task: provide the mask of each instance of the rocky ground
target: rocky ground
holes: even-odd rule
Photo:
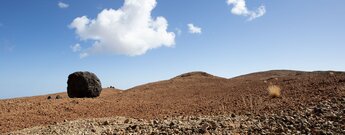
[[[340,98],[334,98],[306,107],[301,107],[296,110],[290,110],[288,109],[282,110],[278,113],[268,113],[256,115],[249,113],[242,115],[235,115],[235,114],[216,116],[184,116],[151,120],[135,119],[131,118],[119,117],[83,120],[59,123],[44,127],[37,127],[10,133],[7,135],[16,135],[39,134],[43,135],[48,134],[53,134],[57,135],[66,134],[82,135],[86,134],[95,135],[141,134],[149,134],[153,135],[164,134],[222,134],[226,135],[229,134],[311,134],[322,135],[345,134],[345,97]]]
[[[298,71],[277,70],[250,74],[228,79],[215,76],[202,72],[193,72],[180,75],[167,80],[142,85],[126,90],[104,89],[98,98],[80,98],[74,99],[68,98],[66,92],[55,94],[22,98],[0,100],[0,133],[6,134],[10,132],[26,134],[30,133],[57,134],[66,134],[89,133],[99,134],[105,131],[112,133],[122,132],[126,133],[140,131],[146,133],[156,132],[161,133],[186,133],[190,134],[209,133],[243,133],[250,132],[255,134],[272,133],[300,134],[305,133],[321,134],[325,133],[344,134],[344,109],[345,85],[345,73],[333,71],[302,72]],[[267,88],[273,85],[281,88],[281,94],[278,99],[270,97]],[[93,118],[111,118],[96,120]],[[123,123],[128,117],[128,122]],[[27,130],[15,132],[23,129]],[[104,125],[105,120],[108,124]]]

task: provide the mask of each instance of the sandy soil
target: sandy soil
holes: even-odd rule
[[[0,133],[5,133],[31,127],[48,125],[80,119],[99,118],[121,116],[150,120],[170,117],[206,115],[210,116],[217,115],[235,113],[235,114],[276,112],[283,109],[288,109],[295,110],[304,105],[313,105],[321,101],[335,97],[345,97],[345,73],[329,71],[325,72],[273,71],[268,71],[241,76],[229,79],[218,77],[201,72],[194,72],[181,75],[168,80],[148,84],[135,87],[124,91],[112,89],[105,89],[102,93],[100,97],[92,99],[69,99],[65,93],[14,99],[0,100]],[[267,87],[273,84],[282,87],[282,98],[270,98],[267,93]],[[61,95],[63,99],[55,99],[55,95]],[[47,100],[50,95],[53,99]]]

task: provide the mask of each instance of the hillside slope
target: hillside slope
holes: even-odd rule
[[[0,100],[0,132],[2,133],[42,125],[49,125],[58,122],[89,118],[98,118],[120,116],[125,116],[134,118],[147,119],[162,118],[166,117],[200,115],[216,115],[233,113],[240,114],[251,113],[274,112],[286,109],[295,110],[302,106],[315,104],[326,99],[345,96],[345,72],[312,72],[290,71],[269,71],[251,74],[228,79],[215,76],[202,72],[193,72],[180,75],[169,80],[161,81],[139,86],[123,91],[111,89],[104,90],[100,97],[92,99],[69,99],[66,94],[60,93],[63,99],[47,99],[48,95],[4,100]],[[270,85],[279,85],[282,89],[282,98],[270,98],[267,93],[267,87]]]

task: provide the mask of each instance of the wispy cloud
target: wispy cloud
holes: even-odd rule
[[[78,43],[72,46],[71,47],[71,48],[73,52],[78,52],[82,50],[80,49],[82,49],[80,44]]]
[[[68,8],[69,6],[69,4],[61,2],[58,2],[58,7],[61,8]]]
[[[179,28],[175,28],[175,30],[177,34],[177,35],[181,35],[182,34],[182,30]]]
[[[175,33],[167,31],[168,26],[168,22],[165,18],[161,16],[154,18],[151,15],[152,10],[156,7],[156,0],[125,0],[123,6],[119,9],[105,9],[98,14],[97,18],[93,19],[90,19],[86,16],[75,18],[73,22],[70,24],[70,28],[75,29],[76,34],[80,37],[81,40],[90,40],[94,42],[92,46],[81,53],[80,57],[85,57],[97,53],[107,53],[122,54],[132,56],[145,54],[148,50],[164,46],[169,47],[173,46],[175,43]]]
[[[82,59],[86,57],[90,55],[89,54],[85,52],[81,53],[80,52],[79,57]]]
[[[199,27],[194,25],[195,24],[190,23],[188,24],[189,32],[189,33],[196,34],[201,34],[202,32],[202,28]]]
[[[244,0],[227,0],[227,4],[230,5],[234,6],[233,7],[231,11],[231,13],[235,14],[236,15],[244,16],[249,17],[248,20],[250,21],[260,17],[264,15],[266,12],[265,6],[261,5],[259,8],[254,11],[248,10],[248,8],[246,6],[246,1]]]

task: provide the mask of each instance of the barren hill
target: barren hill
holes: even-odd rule
[[[238,114],[252,113],[273,112],[286,109],[295,110],[302,106],[314,104],[321,101],[335,97],[345,97],[345,73],[329,71],[319,72],[283,71],[271,71],[255,73],[228,79],[214,76],[204,72],[193,72],[180,75],[171,79],[139,86],[124,91],[112,89],[105,89],[102,93],[100,97],[92,99],[71,99],[64,93],[23,98],[0,100],[0,132],[3,133],[20,129],[42,125],[49,125],[58,122],[89,118],[98,118],[120,116],[125,116],[134,118],[151,119],[177,116],[216,115],[233,113]],[[270,98],[267,93],[267,87],[274,84],[282,88],[282,98]],[[61,95],[63,99],[54,99],[56,95]],[[47,100],[50,95],[53,99]]]

